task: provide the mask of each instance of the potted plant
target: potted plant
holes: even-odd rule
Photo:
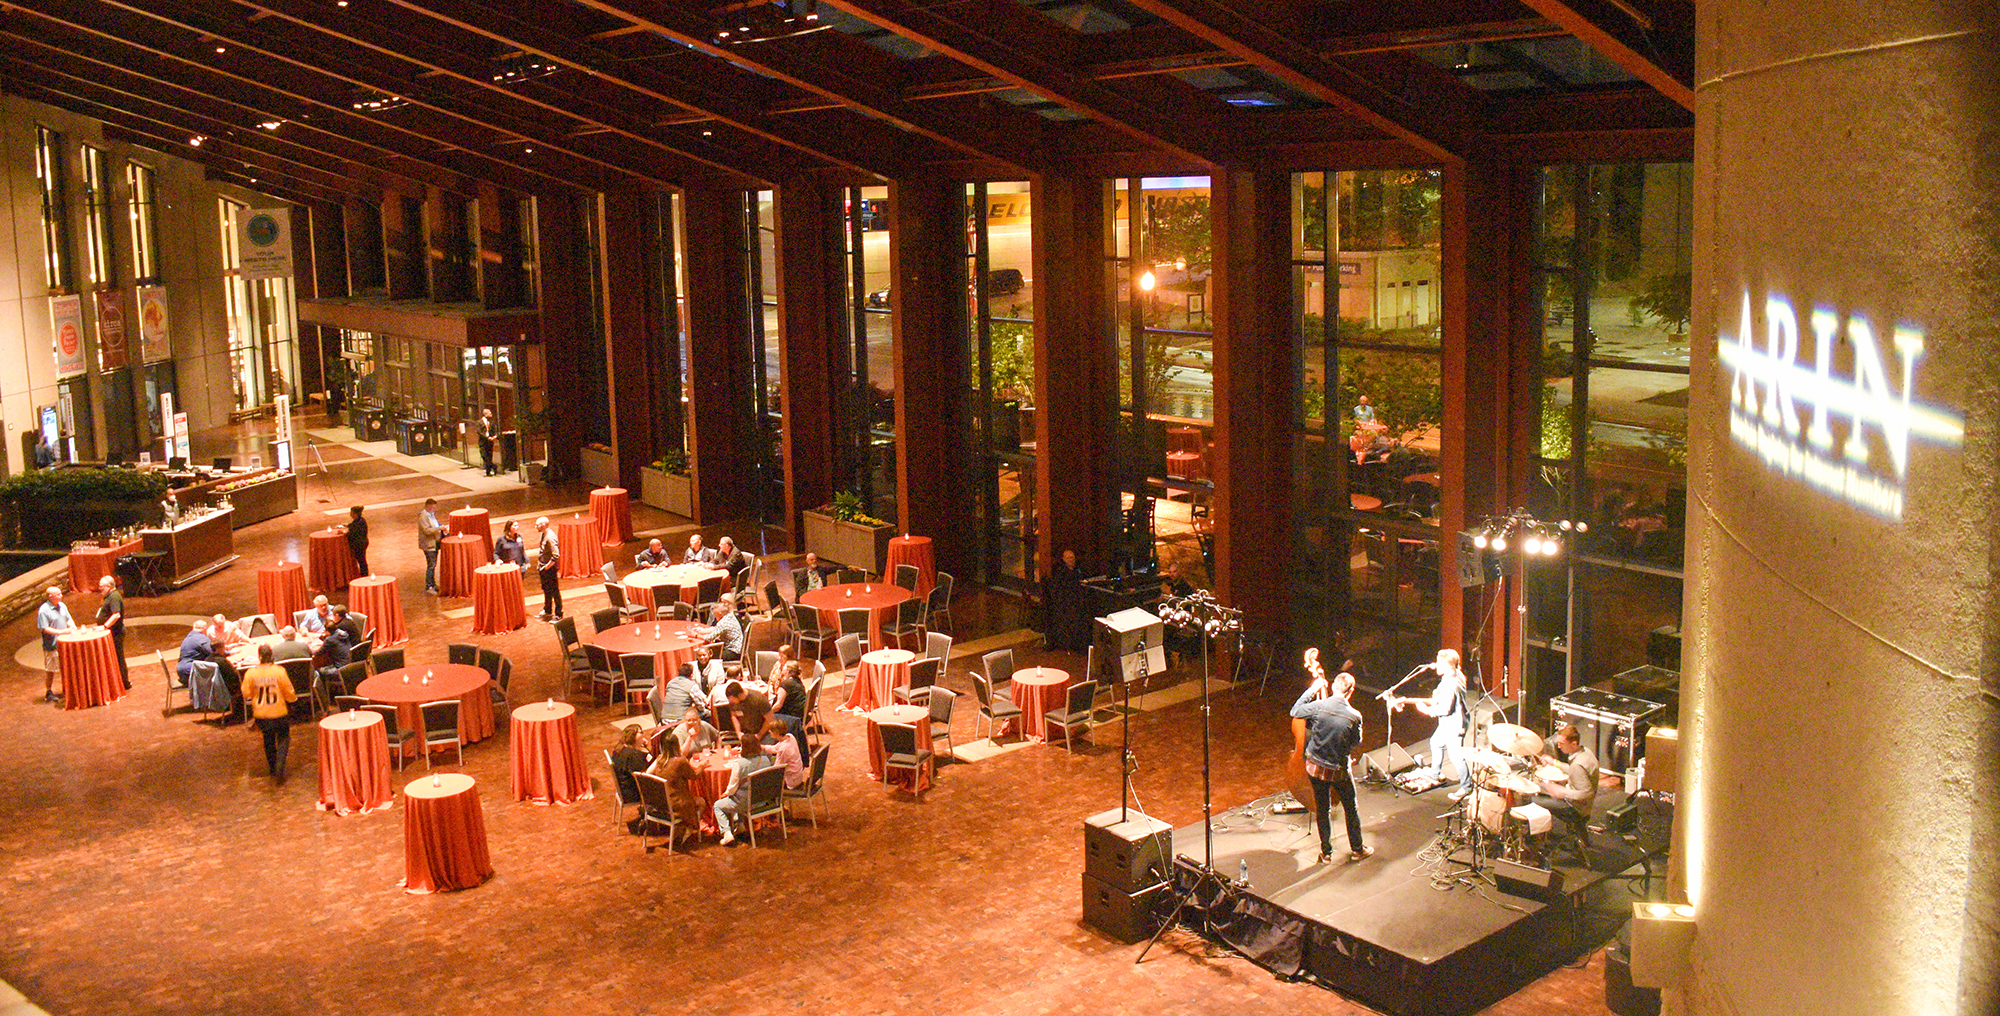
[[[610,446],[600,442],[593,442],[583,446],[579,451],[579,466],[582,479],[594,487],[619,487],[619,471],[616,457]]]
[[[856,492],[837,492],[831,504],[802,512],[805,547],[823,560],[882,574],[885,568],[888,544],[894,533],[892,524],[865,514],[862,498]]]
[[[641,500],[644,504],[684,517],[693,518],[693,489],[688,456],[684,450],[674,448],[657,460],[641,469]]]

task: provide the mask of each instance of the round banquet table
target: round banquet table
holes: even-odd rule
[[[329,714],[318,722],[319,790],[318,811],[334,811],[337,815],[362,814],[391,806],[394,801],[385,726],[380,714],[366,709]]]
[[[657,610],[659,589],[672,589],[675,597],[691,605],[699,603],[698,594],[700,582],[711,579],[724,580],[728,574],[725,570],[690,564],[677,564],[669,566],[637,569],[624,577],[623,582],[628,602],[645,606],[650,614]]]
[[[257,581],[259,612],[274,615],[280,628],[289,623],[295,614],[308,608],[310,603],[304,569],[298,562],[280,561],[272,565],[260,566],[257,571]]]
[[[904,600],[912,597],[911,593],[891,583],[837,583],[803,593],[798,602],[819,612],[822,626],[831,629],[838,629],[838,609],[868,606],[872,610],[869,634],[869,646],[883,645],[882,626],[894,619],[896,607]]]
[[[1374,511],[1383,507],[1380,499],[1370,495],[1358,493],[1350,493],[1350,504],[1352,509],[1359,511]]]
[[[342,531],[330,529],[311,532],[308,543],[308,561],[312,588],[327,593],[339,593],[359,574]]]
[[[550,701],[523,705],[512,710],[510,736],[510,774],[513,799],[530,801],[542,805],[591,799],[593,795],[575,721],[575,708],[570,704]]]
[[[475,780],[464,773],[442,773],[412,781],[404,787],[405,800],[406,874],[402,884],[407,892],[421,894],[476,887],[493,874],[487,843],[486,831]]]
[[[876,709],[864,715],[868,725],[869,777],[914,792],[920,792],[931,786],[932,766],[925,764],[912,787],[908,775],[895,774],[892,779],[886,770],[886,751],[881,740],[880,727],[884,724],[897,724],[914,727],[917,745],[920,750],[932,750],[932,741],[927,720],[929,714],[926,708],[913,705],[891,705]]]
[[[526,625],[525,603],[520,569],[516,564],[502,562],[481,566],[473,571],[472,591],[474,602],[473,633],[478,634],[498,634],[522,628]]]
[[[1046,741],[1045,713],[1066,706],[1065,696],[1071,682],[1069,674],[1062,670],[1044,667],[1035,667],[1016,671],[1012,676],[1010,698],[1021,710],[1023,735],[1036,741]]]
[[[713,813],[713,804],[722,797],[728,785],[729,775],[727,763],[741,754],[740,750],[734,747],[708,750],[697,754],[691,761],[696,773],[691,786],[700,805],[700,831],[706,835],[719,835],[720,830]]]
[[[588,641],[617,656],[636,653],[652,653],[655,657],[655,674],[663,682],[671,678],[687,661],[692,659],[696,648],[705,642],[694,631],[694,622],[669,620],[665,621],[647,621],[620,625],[592,635]]]
[[[144,542],[136,539],[120,546],[70,551],[68,558],[70,592],[96,592],[100,578],[114,573],[116,561],[126,554],[141,551]]]
[[[283,641],[282,635],[274,635],[252,637],[229,646],[226,650],[226,654],[231,663],[240,672],[258,664],[258,647],[266,645],[275,647]],[[324,638],[318,634],[301,633],[301,639],[316,654]],[[302,696],[308,695],[310,690],[306,687],[294,688]]]
[[[349,585],[348,605],[351,611],[358,612],[366,616],[375,633],[374,639],[376,647],[386,647],[406,642],[408,637],[395,576],[379,574],[352,579]]]
[[[907,686],[910,679],[910,665],[916,655],[908,650],[889,648],[875,650],[862,656],[857,667],[853,689],[844,708],[852,711],[865,713],[894,703],[893,688]]]
[[[1166,471],[1169,476],[1189,480],[1205,479],[1206,473],[1200,454],[1195,452],[1177,451],[1166,454]]]
[[[1192,452],[1198,454],[1203,450],[1203,435],[1199,428],[1188,426],[1167,428],[1168,452]]]
[[[471,534],[457,534],[441,540],[438,573],[439,594],[448,597],[464,597],[472,594],[474,570],[490,559],[480,538]]]
[[[591,491],[589,502],[592,516],[596,523],[599,543],[607,547],[621,544],[633,539],[629,495],[625,488],[605,487]]]
[[[476,535],[482,542],[481,561],[491,561],[493,554],[493,538],[489,510],[482,508],[473,508],[469,506],[450,512],[447,518],[451,535]]]
[[[419,707],[422,703],[457,698],[461,703],[459,719],[460,743],[469,744],[494,736],[495,724],[491,700],[486,687],[491,679],[485,670],[473,665],[440,663],[412,666],[380,673],[361,681],[353,693],[374,702],[398,706],[400,728],[419,732],[419,737],[405,745],[405,755],[415,755],[421,744],[423,729]],[[422,682],[426,672],[430,674],[429,684]]]
[[[553,527],[556,533],[560,558],[559,578],[601,578],[600,571],[603,563],[602,548],[599,541],[595,520],[585,515],[577,515],[553,521]]]
[[[916,566],[919,571],[915,592],[917,596],[928,596],[935,584],[935,568],[933,542],[931,537],[904,534],[893,538],[889,541],[886,559],[887,577],[893,578],[898,565],[907,564]]]
[[[109,629],[93,626],[69,631],[56,638],[61,671],[64,709],[79,710],[117,701],[126,695],[112,635]]]

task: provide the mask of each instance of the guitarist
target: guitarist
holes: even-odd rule
[[[1449,797],[1455,801],[1463,799],[1471,790],[1471,768],[1459,754],[1469,712],[1465,698],[1466,678],[1460,667],[1460,656],[1456,650],[1445,648],[1438,651],[1435,663],[1428,666],[1440,676],[1432,696],[1426,699],[1391,697],[1387,704],[1392,710],[1414,705],[1422,714],[1436,718],[1437,726],[1430,740],[1430,765],[1442,774],[1445,760],[1449,758],[1458,766],[1459,786]]]
[[[1349,701],[1354,687],[1353,675],[1342,672],[1329,681],[1317,660],[1317,650],[1308,650],[1304,663],[1314,678],[1290,710],[1296,729],[1303,722],[1305,737],[1303,750],[1305,774],[1311,783],[1316,823],[1321,847],[1318,863],[1325,864],[1332,859],[1330,811],[1332,794],[1337,791],[1344,809],[1351,859],[1357,862],[1373,854],[1374,849],[1363,842],[1355,788],[1348,768],[1351,755],[1360,740],[1362,717]]]

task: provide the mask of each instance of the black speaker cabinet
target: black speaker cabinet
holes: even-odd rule
[[[1081,879],[1083,896],[1083,919],[1085,924],[1119,941],[1130,944],[1149,937],[1158,929],[1162,918],[1159,903],[1168,897],[1166,882],[1131,891],[1120,889],[1085,874]]]
[[[1085,825],[1085,875],[1120,892],[1132,892],[1156,885],[1166,878],[1172,858],[1172,829],[1167,824],[1134,811],[1127,812],[1123,822],[1120,810],[1114,809],[1087,818]]]
[[[1605,1007],[1616,1016],[1659,1016],[1662,1006],[1660,989],[1637,987],[1632,982],[1630,968],[1630,928],[1628,923],[1607,947],[1605,955]]]
[[[1562,896],[1563,878],[1560,870],[1534,867],[1513,862],[1503,858],[1495,858],[1493,871],[1499,888],[1510,895],[1547,901],[1552,901]]]

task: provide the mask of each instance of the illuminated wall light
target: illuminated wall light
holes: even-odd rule
[[[1690,973],[1692,948],[1696,932],[1696,909],[1693,905],[1656,902],[1633,903],[1631,970],[1632,981],[1637,986],[1667,989],[1684,987]]]
[[[219,46],[214,47],[214,52],[219,55],[226,53],[226,47],[218,45]]]
[[[189,139],[188,144],[192,147],[201,147],[206,140],[206,136],[196,135]]]

